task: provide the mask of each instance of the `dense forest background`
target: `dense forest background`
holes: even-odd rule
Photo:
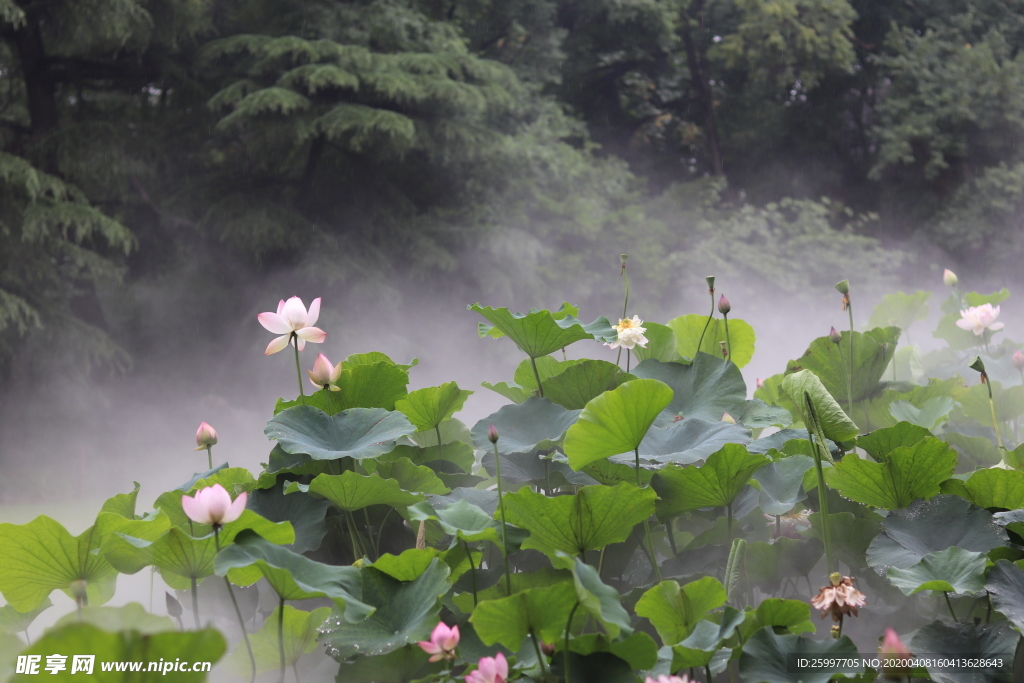
[[[912,272],[939,274],[944,266],[995,283],[1016,270],[1024,255],[1020,224],[1024,197],[1024,0],[0,0],[0,387],[35,383],[40,377],[128,373],[181,346],[210,350],[237,324],[294,292],[324,293],[326,306],[390,312],[430,298],[521,307],[558,305],[566,291],[610,316],[621,294],[617,253],[630,252],[635,286],[706,309],[703,275],[741,278],[753,292],[792,300],[844,277],[888,287]]]

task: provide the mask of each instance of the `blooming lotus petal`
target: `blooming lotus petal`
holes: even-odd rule
[[[289,325],[291,330],[297,330],[307,326],[307,311],[300,298],[294,296],[287,300],[281,313],[281,317],[285,319]]]
[[[432,642],[428,641],[418,641],[417,645],[427,654],[432,654],[436,655],[441,653],[441,647]]]
[[[502,682],[508,677],[508,664],[506,659],[503,654],[499,652],[495,658],[496,672]]]
[[[215,523],[221,523],[227,516],[232,504],[230,494],[220,484],[216,484],[211,487],[206,488],[197,493],[197,497],[204,506],[210,519]]]
[[[247,501],[247,492],[242,492],[229,507],[225,515],[219,521],[220,524],[226,524],[237,520],[245,510]]]
[[[264,355],[270,355],[278,352],[287,347],[289,343],[290,335],[286,335],[276,338],[267,345]]]
[[[991,331],[998,331],[1004,328],[1004,323],[998,322],[994,322],[996,323],[992,323],[987,327]]]
[[[312,301],[307,312],[305,326],[312,326],[316,324],[319,316],[321,303],[321,298],[319,297]]]
[[[327,333],[320,329],[315,327],[304,327],[296,331],[296,335],[302,340],[314,343],[322,343],[326,340]],[[303,344],[299,346],[300,350],[303,348]]]
[[[280,314],[269,312],[265,312],[258,315],[258,320],[263,327],[269,331],[276,334],[287,334],[293,331],[288,322]]]
[[[442,642],[442,647],[449,652],[455,649],[459,643],[460,637],[458,626],[453,626],[449,631],[447,635]]]
[[[276,312],[280,316],[285,306],[285,300],[281,298],[277,307]]]
[[[297,347],[299,351],[300,351],[304,350],[306,343],[305,339],[299,338],[297,340]]]
[[[198,492],[195,497],[183,496],[181,502],[183,510],[190,520],[200,524],[211,524],[212,521],[205,506],[198,499]]]

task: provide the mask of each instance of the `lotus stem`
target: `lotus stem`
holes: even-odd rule
[[[733,512],[732,503],[730,503],[726,506],[727,508],[727,534],[729,542],[731,543],[733,539]]]
[[[496,476],[499,499],[499,506],[501,517],[501,536],[504,553],[503,554],[505,573],[507,595],[512,596],[511,583],[511,574],[509,562],[509,553],[506,528],[507,525],[503,497],[500,468],[500,457],[497,445],[497,440],[494,440],[492,444],[494,449],[496,470]],[[536,373],[536,367],[534,364],[534,369]]]
[[[543,654],[540,648],[539,639],[531,628],[530,633],[530,640],[532,641],[538,661],[540,667],[544,681],[550,681],[550,675],[546,666]]]
[[[208,469],[212,471],[212,446],[207,445],[206,450],[208,454]]]
[[[628,305],[629,293],[629,285],[628,276],[626,268],[626,259],[629,257],[623,253],[620,257],[621,266],[620,273],[624,280],[625,292],[624,304],[623,308],[622,319],[626,319]],[[620,346],[618,350],[616,365],[620,364],[622,347]],[[627,373],[628,371],[628,348],[627,350]]]
[[[956,615],[951,602],[948,591],[942,591],[947,605],[954,622],[959,623],[959,620]]]
[[[630,370],[631,349],[627,349],[627,361],[626,370],[627,374]]]
[[[1001,438],[996,411],[994,405],[993,393],[990,380],[986,377],[985,383],[988,389],[988,400],[993,427],[996,435],[998,445],[1001,450],[1005,450],[1005,448]]]
[[[725,313],[723,313],[724,324],[725,328],[726,338],[726,354],[727,352],[726,362],[732,362],[731,345],[731,341],[729,333],[728,319],[728,315]]]
[[[678,554],[674,534],[673,522],[674,521],[670,520],[664,524],[668,540],[674,556]]]
[[[198,604],[197,585],[196,576],[191,576],[191,590],[193,614],[195,628],[198,632],[200,628],[200,622]]]
[[[826,569],[829,574],[835,571],[835,567],[830,527],[827,494],[822,463],[822,450],[826,448],[826,443],[814,405],[808,392],[804,392],[805,406],[807,415],[809,439],[811,441],[815,464],[819,504],[819,512],[821,516],[822,538],[826,556]]]
[[[709,290],[711,301],[711,311],[700,336],[695,353],[700,351],[703,339],[712,319],[713,319],[715,310],[714,289],[712,286]]]
[[[849,318],[850,329],[849,352],[848,400],[848,415],[853,416],[853,389],[854,367],[854,326],[852,308],[848,295],[846,295],[846,306]]]
[[[661,581],[662,577],[654,549],[648,520],[644,519],[643,523],[648,547],[649,557],[653,568],[659,581]],[[635,467],[638,490],[643,488],[641,475],[639,450],[637,446],[635,449]]]
[[[302,379],[301,367],[299,359],[298,339],[296,334],[293,331],[291,340],[293,344],[297,376],[300,394],[300,400],[302,405],[306,405]]]
[[[278,634],[278,645],[280,660],[280,683],[284,683],[285,679],[286,665],[284,646],[283,627],[285,600],[283,596],[280,596],[279,601]]]
[[[475,563],[472,556],[470,549],[467,542],[463,539],[463,545],[470,563],[471,580],[474,603],[474,607],[476,607],[478,601],[477,592],[477,580]]]
[[[563,653],[565,673],[565,679],[566,683],[571,683],[570,670],[570,654],[569,645],[572,620],[578,608],[580,603],[577,601],[570,612],[566,625],[564,641],[564,651]]]
[[[231,584],[226,575],[224,579],[235,613],[239,623],[250,661],[252,673],[250,679],[250,683],[254,682],[257,674],[254,654],[248,636],[244,621]],[[220,552],[219,535],[219,525],[214,525],[215,546],[218,553]]]
[[[536,364],[536,359],[531,356],[530,359],[538,389],[539,395],[542,399],[544,396],[542,384]]]
[[[438,448],[439,450],[438,455],[438,459],[441,459],[443,452],[443,448],[442,439],[439,426],[440,424],[439,422],[435,427],[435,431],[438,443]]]
[[[706,678],[706,683],[711,683],[712,681],[712,675],[711,673],[709,663],[704,666]]]

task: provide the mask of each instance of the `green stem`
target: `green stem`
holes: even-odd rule
[[[435,431],[438,443],[438,448],[439,450],[438,455],[438,459],[443,459],[443,448],[442,439],[438,423],[435,427]]]
[[[367,507],[363,507],[363,512],[366,529],[366,546],[369,546],[372,535],[370,530],[371,526]],[[370,548],[366,547],[365,549],[368,557]],[[374,558],[378,557],[375,554]]]
[[[603,566],[605,557],[605,553],[606,547],[603,547],[600,552],[597,570],[598,570],[598,577],[600,578],[603,570]]]
[[[293,344],[296,368],[300,394],[300,400],[302,405],[306,405],[304,390],[302,380],[301,365],[300,367],[298,344],[298,338],[293,331],[291,341]]]
[[[727,505],[727,533],[729,542],[731,543],[733,538],[732,531],[733,533],[733,511],[731,503]]]
[[[674,556],[678,554],[678,550],[676,546],[674,535],[673,520],[670,519],[665,525],[667,537]]]
[[[295,678],[296,683],[299,683],[300,680],[297,665],[297,659],[296,662],[293,662],[292,667],[293,674]]]
[[[954,611],[949,597],[949,593],[947,591],[943,591],[944,596],[949,610],[954,621],[954,622],[959,623],[959,621]]]
[[[208,469],[212,471],[212,446],[207,445],[206,449],[208,454]]]
[[[345,512],[344,515],[351,539],[354,558],[353,559],[354,562],[360,559],[366,553],[361,549],[361,545],[358,541],[357,535],[354,523],[352,519],[353,512]]]
[[[631,349],[627,349],[627,361],[626,370],[627,374],[630,370]]]
[[[380,555],[380,546],[382,535],[388,519],[392,512],[396,509],[392,507],[388,509],[388,510],[384,517],[377,535],[376,542],[374,547],[375,551],[375,554],[378,558]]]
[[[710,291],[711,301],[711,311],[705,325],[699,340],[696,350],[696,352],[700,352],[702,341],[709,326],[710,322],[713,318],[715,309],[714,292],[713,290]]]
[[[285,679],[286,663],[285,659],[284,646],[283,625],[285,600],[282,595],[279,601],[278,636],[278,645],[280,660],[280,683],[284,683]]]
[[[200,628],[200,620],[198,606],[197,585],[196,576],[191,576],[191,586],[192,604],[195,628],[198,632]]]
[[[653,568],[659,581],[661,581],[662,577],[654,549],[648,520],[644,519],[643,523],[648,547],[649,557]],[[640,471],[640,459],[638,447],[635,450],[635,466],[637,483],[638,489],[642,489],[643,487]]]
[[[824,478],[822,463],[822,449],[827,448],[825,441],[814,405],[808,392],[804,392],[805,406],[808,419],[808,430],[815,462],[819,503],[819,513],[821,517],[822,540],[825,548],[827,573],[831,574],[835,569],[828,508],[827,491]]]
[[[539,373],[536,364],[536,360],[531,356],[530,358],[536,382],[538,388],[539,396],[543,398],[544,397],[543,388],[541,384]]]
[[[849,352],[849,365],[848,388],[848,413],[851,419],[853,414],[852,408],[853,404],[853,389],[854,367],[854,326],[852,310],[852,304],[847,302],[847,308],[849,319],[850,329]]]
[[[530,634],[530,638],[533,643],[539,666],[540,666],[543,678],[546,682],[550,680],[550,675],[547,669],[544,656],[540,648],[539,640],[535,633],[531,629]]]
[[[570,631],[573,618],[579,606],[579,601],[573,607],[569,615],[566,626],[564,641],[564,649],[563,654],[565,674],[565,679],[566,683],[571,683],[570,670],[570,652],[569,647],[570,635]]]
[[[507,540],[506,523],[506,516],[502,492],[502,487],[500,469],[500,458],[496,440],[493,444],[495,456],[496,474],[497,486],[499,498],[499,507],[501,515],[501,526],[503,550],[507,595],[512,596],[511,585],[511,574],[509,566],[509,553]],[[534,364],[534,370],[536,374],[536,367]]]
[[[254,654],[248,636],[244,621],[231,584],[226,575],[224,579],[235,613],[239,623],[250,661],[252,673],[251,672],[250,683],[254,682],[257,674]],[[215,545],[218,554],[220,550],[219,537],[219,525],[214,525]]]
[[[706,664],[705,667],[706,683],[711,683],[712,679],[711,671],[710,670],[710,666]]]
[[[476,606],[478,601],[477,592],[477,580],[475,563],[472,556],[468,543],[464,539],[463,544],[468,557],[470,564],[471,580],[474,603],[474,607]]]
[[[781,516],[776,514],[775,519],[776,538],[781,538]]]
[[[732,362],[731,345],[731,341],[729,333],[728,319],[727,314],[723,314],[726,337],[727,361]]]
[[[991,380],[987,379],[986,383],[988,390],[988,399],[993,426],[997,439],[998,446],[1002,450],[1004,447],[1001,437],[996,413],[994,405],[993,393],[991,385]]]

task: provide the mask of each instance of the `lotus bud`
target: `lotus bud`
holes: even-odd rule
[[[713,295],[715,288],[715,276],[707,276],[705,279],[709,290],[709,294]]]
[[[555,653],[556,646],[551,643],[541,642],[540,647],[542,653],[549,657]]]
[[[943,283],[947,286],[951,287],[955,287],[958,283],[958,278],[956,274],[952,271],[946,268],[943,273]]]
[[[730,424],[736,424],[736,420],[727,412],[722,415],[721,421]]]
[[[840,344],[842,337],[841,333],[833,326],[830,330],[829,336],[831,341],[835,344]]]
[[[756,388],[759,389],[763,387],[764,385],[764,380],[760,378],[756,378]]]
[[[891,628],[887,628],[878,653],[883,660],[891,665],[883,667],[883,671],[887,679],[894,680],[902,680],[909,677],[911,652],[899,637],[895,630]]]
[[[844,295],[849,295],[849,280],[843,280],[835,285],[835,289],[840,293]]]
[[[491,443],[494,444],[498,441],[499,436],[496,428],[492,423],[488,429],[488,438]]]
[[[69,586],[69,592],[79,606],[85,606],[88,604],[87,591],[87,585],[86,580],[78,579],[71,582]]]
[[[341,373],[341,363],[334,367],[325,355],[321,353],[317,356],[312,370],[306,370],[312,383],[319,388],[327,388],[339,380]]]
[[[175,618],[180,618],[184,612],[181,603],[169,592],[165,592],[165,604],[168,615]]]
[[[204,421],[200,425],[196,433],[196,441],[197,447],[195,451],[204,450],[218,443],[218,436],[216,430],[210,425]]]
[[[731,310],[731,305],[728,299],[723,295],[719,299],[718,308],[719,312],[726,316]]]
[[[1011,359],[1013,366],[1020,371],[1024,373],[1024,353],[1017,349],[1014,353]]]

